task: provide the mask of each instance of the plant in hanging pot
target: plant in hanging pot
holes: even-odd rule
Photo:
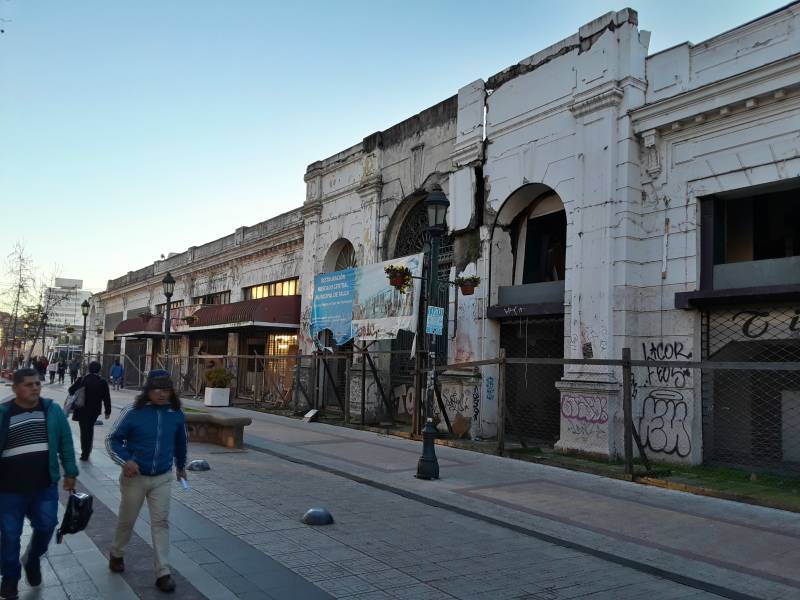
[[[191,325],[195,322],[197,321],[197,317],[194,315],[187,315],[181,318],[187,325]]]
[[[103,330],[103,328],[101,327],[97,327],[96,329],[96,333],[98,334],[102,334]]]
[[[222,367],[218,367],[207,370],[204,375],[206,386],[204,393],[204,404],[207,406],[228,406],[230,403],[230,391],[229,387],[233,377]]]
[[[401,293],[405,293],[412,283],[412,274],[409,268],[404,266],[391,265],[384,267],[384,270],[389,279],[389,283]]]
[[[146,309],[138,314],[139,318],[144,319],[142,320],[147,320],[153,317],[154,316],[152,312],[148,309]]]
[[[480,284],[480,280],[481,280],[479,276],[469,276],[465,277],[457,277],[455,280],[456,285],[460,288],[462,295],[473,295],[476,287]]]
[[[65,326],[65,331],[68,333],[73,333],[75,329],[73,326],[67,326],[66,328]]]

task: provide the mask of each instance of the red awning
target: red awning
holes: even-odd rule
[[[252,327],[300,328],[300,317],[301,295],[292,296],[276,296],[262,299],[245,301],[228,304],[203,306],[192,315],[196,318],[190,323],[189,331],[195,330]]]
[[[164,322],[162,315],[156,315],[149,317],[136,317],[124,320],[118,324],[114,331],[116,336],[131,337],[138,337],[157,336],[163,334]]]

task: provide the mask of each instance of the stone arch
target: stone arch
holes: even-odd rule
[[[340,270],[357,266],[357,261],[356,252],[352,242],[346,238],[338,238],[329,248],[323,261],[323,273],[329,273]]]
[[[500,207],[491,226],[490,263],[490,293],[500,286],[564,280],[566,265],[567,217],[564,201],[555,190],[543,183],[530,183],[522,186],[510,194]],[[537,266],[531,263],[538,260]]]

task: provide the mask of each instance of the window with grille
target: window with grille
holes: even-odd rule
[[[180,308],[184,306],[184,300],[178,300],[170,303],[170,308],[175,309]],[[163,303],[155,305],[156,314],[163,314],[166,309],[166,303]]]
[[[226,291],[217,293],[193,297],[193,304],[202,305],[218,305],[230,303],[230,299],[231,291]]]

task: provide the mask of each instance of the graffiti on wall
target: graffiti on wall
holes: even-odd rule
[[[644,446],[654,451],[686,458],[692,451],[690,429],[687,424],[688,408],[682,393],[676,390],[660,389],[655,389],[650,391],[643,402],[641,416],[639,422],[639,433]]]
[[[486,400],[489,405],[495,402],[496,398],[496,379],[492,376],[487,376],[485,382],[486,387],[485,396]],[[474,418],[477,422],[479,415],[479,400],[475,407]]]
[[[607,435],[608,413],[608,398],[604,396],[580,394],[562,395],[561,402],[561,413],[566,430],[572,435],[585,441],[589,441],[593,438],[599,441]]]
[[[690,382],[692,374],[691,369],[678,367],[653,367],[647,366],[646,386],[658,386],[680,388],[686,387]],[[642,352],[645,361],[689,361],[692,357],[692,352],[686,350],[682,342],[676,341],[672,342],[658,342],[642,343]]]

